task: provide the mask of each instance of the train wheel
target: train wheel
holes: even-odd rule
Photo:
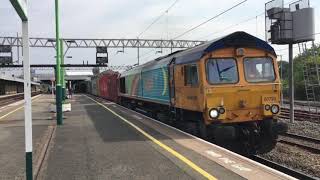
[[[259,154],[263,154],[268,152],[272,150],[275,146],[276,145],[278,136],[277,135],[275,131],[274,133],[272,126],[273,126],[273,122],[272,119],[267,119],[269,120],[263,120],[261,123],[261,136],[260,140],[259,149],[258,150]]]
[[[127,105],[127,109],[128,108],[132,110],[134,110],[134,107],[132,103],[131,105],[130,101]]]
[[[198,131],[199,137],[203,139],[207,139],[208,138],[207,129],[208,131],[207,125],[203,122],[205,121],[202,120],[198,121]]]
[[[159,120],[157,116],[157,113],[153,111],[149,111],[149,113],[148,113],[150,117],[154,119]]]
[[[170,116],[164,113],[157,113],[157,115],[156,115],[158,120],[165,123],[170,124]]]

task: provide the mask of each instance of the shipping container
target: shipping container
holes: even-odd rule
[[[100,96],[111,101],[116,102],[118,101],[118,78],[119,74],[120,73],[109,70],[100,74],[99,81],[99,92]]]

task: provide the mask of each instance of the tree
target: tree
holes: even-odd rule
[[[306,50],[304,53],[300,54],[293,59],[294,73],[294,79],[295,95],[295,99],[300,100],[306,100],[305,86],[303,70],[304,65],[307,65],[308,67],[312,67],[316,64],[318,64],[320,68],[320,57],[318,52],[320,52],[320,46],[316,46],[314,50],[314,52],[312,48]],[[289,73],[289,63],[285,61],[279,61],[278,63],[279,69],[279,73],[281,76],[281,62],[282,64],[282,75],[281,79],[283,90],[282,88],[284,97],[288,97],[288,91],[289,85],[288,87]],[[314,54],[315,52],[316,56],[314,58]],[[313,78],[316,79],[318,78]]]

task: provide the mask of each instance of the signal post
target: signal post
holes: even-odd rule
[[[309,0],[300,0],[290,3],[288,7],[284,7],[284,0],[271,0],[265,4],[265,20],[266,40],[274,44],[283,45],[288,44],[289,54],[289,92],[290,114],[290,122],[294,124],[294,81],[293,58],[293,44],[310,41],[314,41],[315,37],[314,14],[314,9],[310,7]]]

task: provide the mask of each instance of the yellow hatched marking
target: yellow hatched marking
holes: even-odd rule
[[[164,144],[146,132],[137,126],[118,114],[104,105],[88,96],[86,96],[90,99],[106,109],[118,117],[125,122],[131,126],[146,137],[156,144],[170,153],[174,156],[179,159],[193,169],[202,175],[206,178],[212,180],[217,180],[217,178],[216,178],[201,168],[190,160],[179,153],[168,146]]]

